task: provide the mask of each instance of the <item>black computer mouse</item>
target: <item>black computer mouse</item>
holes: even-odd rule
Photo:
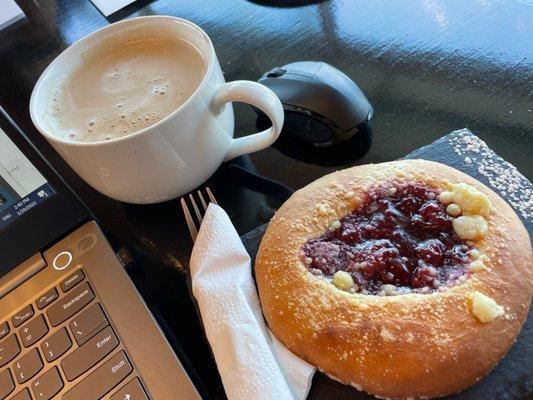
[[[315,147],[327,147],[340,144],[351,138],[359,132],[362,126],[367,127],[373,112],[371,104],[357,85],[347,76],[343,72],[324,62],[303,61],[297,62],[274,68],[263,75],[258,82],[268,87],[278,96],[282,103],[285,111],[285,121],[282,135],[290,135],[299,141]]]

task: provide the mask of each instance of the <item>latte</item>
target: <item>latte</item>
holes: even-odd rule
[[[54,135],[65,140],[80,142],[95,142],[108,140],[129,135],[152,125],[164,118],[177,109],[191,97],[201,83],[206,71],[206,62],[200,52],[191,44],[178,38],[150,37],[144,39],[120,40],[98,46],[82,56],[82,62],[62,79],[51,93],[44,116]]]

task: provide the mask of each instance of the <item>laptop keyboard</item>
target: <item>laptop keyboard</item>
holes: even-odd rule
[[[119,389],[108,398],[112,400],[149,400],[141,381],[137,375],[128,355],[82,269],[79,269],[65,278],[56,286],[40,294],[31,304],[27,304],[13,315],[9,321],[0,321],[0,400],[47,400],[52,399],[75,400],[95,400],[103,398],[114,390]]]

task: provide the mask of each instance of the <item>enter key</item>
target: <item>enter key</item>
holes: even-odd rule
[[[70,381],[75,379],[94,366],[118,346],[119,342],[111,327],[108,326],[66,357],[61,362],[61,366],[66,377]]]
[[[96,303],[76,317],[70,322],[69,326],[74,337],[79,346],[83,344],[92,337],[95,333],[99,331],[109,323],[99,303]]]

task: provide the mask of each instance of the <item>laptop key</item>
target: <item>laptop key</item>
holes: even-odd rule
[[[55,396],[63,387],[64,385],[58,370],[56,366],[47,371],[35,380],[31,384],[33,394],[35,400],[48,400]]]
[[[78,344],[81,345],[89,339],[92,335],[100,330],[108,324],[108,321],[99,303],[93,305],[72,320],[69,325],[71,331]]]
[[[7,321],[6,321],[1,324],[0,325],[0,340],[6,336],[10,331],[9,325]]]
[[[52,288],[41,296],[41,297],[37,299],[36,304],[38,309],[41,310],[43,309],[56,300],[59,296],[58,292],[56,288]]]
[[[26,388],[25,388],[10,399],[11,400],[32,400],[31,397],[29,390]]]
[[[65,357],[61,362],[62,369],[68,381],[71,381],[78,377],[95,365],[111,352],[114,349],[118,346],[119,342],[111,327],[108,327],[103,330],[94,336],[84,344]]]
[[[134,378],[122,388],[110,397],[110,400],[122,400],[126,399],[131,400],[149,400],[149,399],[140,382],[138,378]]]
[[[44,366],[41,358],[37,349],[35,348],[15,362],[13,366],[13,370],[16,378],[19,384],[25,383],[30,379],[34,377]]]
[[[51,362],[55,360],[61,356],[72,346],[72,342],[65,327],[61,329],[61,330],[55,333],[48,338],[41,344],[41,348],[47,362]]]
[[[31,320],[21,328],[19,332],[23,346],[25,347],[29,347],[34,344],[38,341],[45,336],[48,331],[48,327],[42,314],[37,316],[37,317]]]
[[[0,373],[0,400],[7,398],[7,397],[15,388],[15,384],[13,380],[10,372],[9,369],[7,369],[1,372]]]
[[[76,287],[65,296],[57,301],[49,307],[47,309],[47,314],[53,327],[57,326],[71,317],[78,312],[94,299],[95,295],[88,283],[89,282],[84,282]]]
[[[2,367],[13,360],[21,351],[18,341],[14,333],[5,339],[0,343],[0,367]]]
[[[70,390],[63,395],[62,400],[92,400],[99,399],[108,393],[122,381],[132,372],[133,368],[124,351],[120,351],[97,369],[82,380]]]
[[[67,292],[79,283],[85,278],[85,276],[84,272],[80,269],[73,273],[63,280],[60,284],[60,286],[63,292]]]
[[[18,312],[12,317],[12,322],[15,328],[19,326],[30,318],[34,315],[34,311],[32,305],[30,305],[32,304],[28,305]]]

